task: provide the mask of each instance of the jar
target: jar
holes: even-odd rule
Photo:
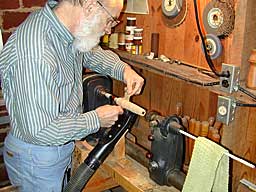
[[[133,43],[136,45],[142,45],[142,37],[135,37],[134,35],[133,39]]]
[[[127,17],[127,26],[136,26],[136,17]]]
[[[118,48],[119,50],[126,51],[126,44],[124,43],[118,43]]]
[[[129,34],[126,34],[125,37],[125,43],[132,43],[133,41],[134,36]]]
[[[142,53],[142,37],[134,37],[133,42],[133,44],[131,48],[131,53],[137,55],[141,55]]]
[[[110,35],[109,40],[109,48],[116,49],[118,48],[118,33],[114,33]]]
[[[137,37],[142,37],[143,35],[143,28],[135,28],[134,31],[134,36]]]
[[[126,26],[126,34],[134,35],[134,31],[136,28],[136,26]]]
[[[130,53],[132,48],[133,42],[133,35],[127,34],[125,36],[125,47],[126,51]]]
[[[108,46],[109,44],[109,36],[110,35],[106,34],[102,37],[102,45],[104,46]]]
[[[125,50],[130,53],[131,53],[132,49],[133,43],[125,43]]]
[[[124,32],[120,32],[118,36],[118,43],[125,43],[125,33]]]

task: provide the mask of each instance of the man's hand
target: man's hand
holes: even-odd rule
[[[124,70],[124,82],[126,83],[127,87],[127,91],[128,95],[133,96],[131,95],[136,95],[140,94],[142,87],[144,83],[144,79],[135,72],[130,66],[126,66]]]
[[[107,105],[103,105],[105,106],[101,106],[97,108],[96,107],[96,112],[99,118],[100,122],[100,126],[103,127],[111,127],[118,119],[118,115],[122,114],[123,113],[123,109],[119,106]]]

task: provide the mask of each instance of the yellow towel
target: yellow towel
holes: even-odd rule
[[[228,192],[229,172],[229,157],[223,154],[229,152],[219,145],[203,137],[198,137],[195,142],[195,144],[188,172],[183,188],[182,192]]]

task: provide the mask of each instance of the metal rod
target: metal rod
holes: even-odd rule
[[[233,159],[249,167],[254,169],[255,168],[255,164],[254,166],[253,164],[246,161],[236,156],[229,153],[224,153],[224,154]],[[193,136],[193,135],[184,131],[180,129],[179,128],[179,132],[183,134],[188,137],[194,139],[195,141],[197,137]]]
[[[241,179],[243,180],[240,180],[240,183],[244,184],[246,186],[251,190],[255,192],[256,192],[256,185],[245,179]]]

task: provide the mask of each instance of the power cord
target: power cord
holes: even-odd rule
[[[254,100],[256,100],[256,95],[255,95],[244,88],[240,86],[238,86],[238,90],[242,92],[250,97]]]
[[[236,106],[239,107],[256,107],[256,104],[254,104],[242,103],[236,102]]]
[[[198,15],[199,15],[198,13],[197,2],[196,2],[197,0],[192,1],[194,2],[194,6],[196,19],[196,22],[199,33],[202,43],[205,57],[208,64],[208,65],[214,74],[219,77],[225,77],[229,78],[230,77],[230,73],[231,72],[227,71],[218,72],[215,67],[209,55],[208,54],[208,50],[207,52],[204,36],[201,29]]]
[[[254,100],[256,100],[256,96],[252,93],[247,90],[239,85],[238,88],[238,90],[242,92],[250,97]],[[256,106],[255,102],[254,104],[251,104],[245,103],[235,102],[236,106],[239,107],[256,107]]]

